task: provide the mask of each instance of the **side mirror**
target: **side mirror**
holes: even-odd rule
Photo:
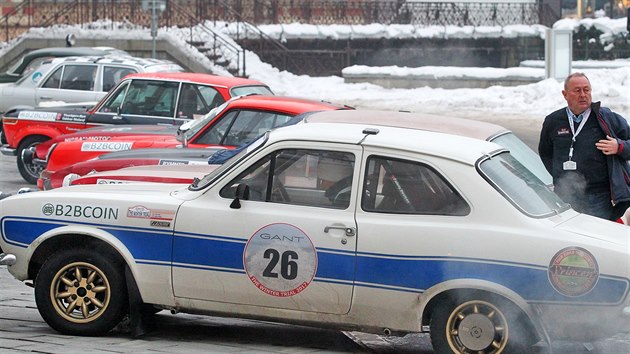
[[[184,123],[179,127],[177,132],[178,136],[182,138],[182,144],[184,148],[188,146],[188,139],[186,133],[191,127],[191,122],[194,120],[191,120]]]
[[[241,205],[240,200],[242,199],[246,200],[249,199],[249,186],[246,184],[242,184],[241,182],[236,188],[235,198],[230,205],[230,208],[235,209],[240,209]]]

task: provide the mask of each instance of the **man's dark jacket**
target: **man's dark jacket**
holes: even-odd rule
[[[597,118],[598,125],[606,135],[616,138],[619,145],[618,151],[616,155],[606,155],[612,202],[615,205],[621,202],[630,201],[630,166],[627,161],[630,160],[630,127],[625,118],[605,107],[600,107],[600,102],[591,103],[591,109]],[[553,175],[553,149],[551,136],[554,132],[553,126],[557,125],[559,119],[567,121],[566,107],[549,114],[545,119],[541,133],[538,150],[542,161],[549,173]]]

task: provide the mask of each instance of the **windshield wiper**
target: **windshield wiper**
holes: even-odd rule
[[[191,182],[191,187],[196,188],[197,188],[199,183],[201,180],[200,178],[196,177],[194,177],[192,184]]]

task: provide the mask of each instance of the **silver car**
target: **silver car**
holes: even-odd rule
[[[46,102],[63,102],[67,103],[88,102],[96,102],[128,74],[140,72],[176,72],[185,71],[182,67],[170,61],[144,58],[126,57],[101,56],[97,57],[75,57],[55,58],[43,62],[41,66],[15,83],[0,85],[0,114],[14,108],[30,108]]]

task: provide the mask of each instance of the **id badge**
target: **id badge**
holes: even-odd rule
[[[576,162],[572,161],[567,161],[563,163],[563,168],[565,171],[572,170],[576,170],[577,166]]]

